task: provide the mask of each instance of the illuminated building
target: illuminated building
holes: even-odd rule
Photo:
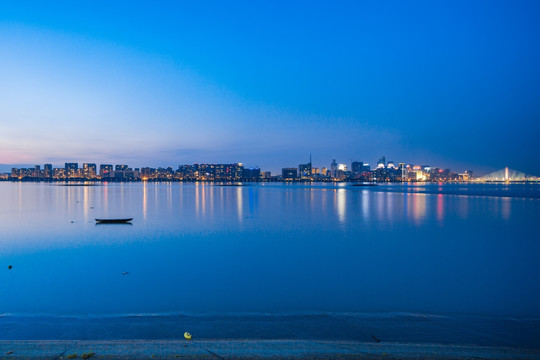
[[[52,164],[44,164],[43,176],[46,178],[48,178],[52,177],[53,172],[52,169]]]
[[[334,175],[333,178],[339,180],[343,180],[345,179],[347,175],[346,174],[346,170],[342,170],[338,168],[336,171],[335,177]],[[339,164],[342,165],[344,164]]]
[[[104,178],[108,178],[110,174],[111,171],[113,171],[113,165],[111,164],[101,164],[100,167],[100,172],[99,174],[102,179]]]
[[[424,181],[425,179],[425,177],[421,166],[413,166],[413,176],[414,176],[413,180],[420,181]]]
[[[93,179],[96,177],[97,173],[96,168],[97,170],[96,164],[94,163],[83,163],[83,177],[87,179]]]
[[[67,178],[75,178],[77,177],[78,163],[65,163],[65,167],[64,169],[65,171],[64,176]]]
[[[348,171],[346,164],[338,163],[334,158],[329,169],[324,166],[319,173],[319,168],[313,168],[310,154],[310,162],[306,164],[301,164],[296,168],[283,168],[280,176],[272,177],[270,172],[263,172],[258,168],[244,168],[243,163],[220,164],[202,164],[180,165],[176,171],[171,167],[164,168],[160,167],[156,169],[147,167],[132,169],[126,165],[121,165],[101,164],[99,168],[100,179],[106,181],[183,181],[258,181],[295,180],[299,179],[317,181],[370,181],[385,182],[408,181],[429,181],[433,182],[456,181],[471,181],[473,172],[468,170],[460,174],[428,165],[416,166],[399,163],[397,167],[393,161],[387,162],[384,156],[379,160],[377,168],[371,171],[369,164],[358,161],[351,162],[352,171]],[[84,179],[93,180],[98,178],[96,172],[97,168],[95,163],[84,163],[79,170],[77,163],[65,163],[64,168],[53,168],[51,164],[45,164],[42,171],[39,165],[29,168],[12,168],[10,173],[2,174],[2,179],[16,181],[38,181],[45,179],[62,181],[69,180],[80,181]],[[538,181],[536,177],[526,176],[513,170],[505,169],[477,180],[492,181],[515,181],[522,179],[533,181]]]
[[[377,164],[377,168],[385,168],[386,166],[386,161],[385,156],[383,156],[378,160]]]
[[[66,179],[66,170],[62,168],[54,168],[53,171],[53,178],[58,179]]]
[[[310,155],[310,159],[309,163],[305,164],[300,164],[299,167],[299,173],[301,178],[310,178],[310,177],[312,173],[312,166],[311,153]]]
[[[140,177],[139,171],[135,171],[131,169],[128,168],[127,170],[123,170],[117,171],[115,170],[108,173],[108,177],[109,179],[120,180],[132,180],[139,179]]]
[[[301,178],[306,178],[310,177],[311,173],[311,164],[309,163],[307,164],[300,164],[298,168],[299,172]]]
[[[409,172],[409,168],[408,164],[406,167],[404,163],[399,163],[399,167],[401,170],[401,177],[403,181],[406,181],[408,178]]]
[[[232,181],[232,180],[239,181],[244,177],[244,167],[240,162],[235,164],[204,164],[180,165],[173,175],[175,178],[188,180],[215,181],[225,181],[223,180]],[[259,173],[260,178],[260,169],[258,169]],[[250,176],[254,174],[251,172]],[[158,177],[162,175],[159,173]]]

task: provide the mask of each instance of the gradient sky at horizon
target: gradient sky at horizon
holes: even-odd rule
[[[342,164],[355,160],[373,163],[384,154],[388,160],[486,172],[507,166],[532,174],[540,174],[540,161],[537,147],[540,126],[540,1],[401,1],[373,2],[363,1],[315,2],[311,1],[151,2],[57,1],[52,3],[20,1],[0,4],[0,164],[33,164],[73,162],[127,163],[133,166],[175,166],[186,163],[215,162],[238,162],[275,171],[306,162],[312,152],[315,166],[328,166],[334,158]]]

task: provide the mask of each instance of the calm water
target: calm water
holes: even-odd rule
[[[100,186],[62,186],[57,184],[0,182],[0,314],[0,338],[144,338],[167,337],[187,324],[200,332],[202,337],[295,337],[317,337],[317,329],[323,322],[339,338],[369,338],[373,329],[394,340],[462,342],[532,346],[540,339],[540,185],[385,185],[373,187],[322,185],[279,185],[221,186],[209,184],[111,184]],[[95,217],[134,217],[133,225],[95,225]],[[227,322],[228,333],[218,328]]]

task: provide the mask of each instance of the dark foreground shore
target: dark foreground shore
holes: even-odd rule
[[[460,359],[540,359],[540,351],[523,349],[496,347],[461,346],[430,344],[372,343],[349,341],[280,340],[225,340],[203,341],[168,340],[92,341],[14,341],[2,340],[0,344],[0,359],[180,359],[345,359],[431,359],[435,360]]]

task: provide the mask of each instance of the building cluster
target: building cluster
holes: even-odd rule
[[[262,178],[270,177],[270,172],[263,172],[258,168],[246,168],[241,163],[229,164],[203,164],[181,165],[175,171],[172,167],[164,168],[153,168],[147,167],[131,169],[128,165],[121,165],[103,164],[99,165],[99,170],[95,163],[84,163],[81,168],[77,163],[65,163],[64,168],[53,168],[51,164],[45,164],[42,169],[39,164],[32,168],[12,168],[11,174],[3,174],[1,179],[8,180],[26,180],[61,181],[65,180],[116,181],[237,181],[257,181]]]
[[[432,181],[436,182],[455,181],[467,181],[472,180],[472,170],[459,174],[446,169],[442,169],[426,165],[413,165],[388,161],[383,156],[373,169],[369,164],[358,161],[352,161],[349,168],[345,163],[338,163],[334,159],[329,166],[320,168],[312,166],[311,157],[308,163],[298,165],[298,167],[283,168],[281,174],[272,176],[270,172],[263,172],[258,168],[246,168],[241,163],[225,164],[203,164],[181,165],[175,170],[171,167],[163,168],[131,168],[127,165],[100,164],[99,169],[95,163],[84,163],[80,168],[78,163],[65,163],[64,168],[55,168],[50,164],[45,164],[42,169],[39,164],[32,168],[13,168],[10,174],[1,174],[0,179],[7,180],[32,181],[36,180],[47,181],[63,181],[67,180],[82,181],[336,181],[381,182]]]
[[[389,161],[383,156],[378,161],[376,166],[372,169],[370,164],[359,161],[352,161],[349,168],[345,163],[337,163],[335,158],[329,167],[316,168],[312,166],[311,160],[306,164],[301,164],[296,168],[283,168],[281,178],[286,181],[304,180],[323,181],[348,181],[371,182],[405,182],[412,181],[435,182],[458,181],[468,181],[473,179],[473,173],[470,169],[461,174],[453,172],[449,169],[443,169],[426,165],[414,165]]]
[[[30,168],[12,168],[10,180],[30,180],[34,179],[53,180],[90,180],[113,179],[139,179],[139,169],[132,169],[125,165],[118,165],[102,164],[99,168],[99,173],[95,163],[86,163],[80,168],[78,163],[65,163],[64,168],[53,168],[51,164],[45,164],[42,170],[40,165]]]

